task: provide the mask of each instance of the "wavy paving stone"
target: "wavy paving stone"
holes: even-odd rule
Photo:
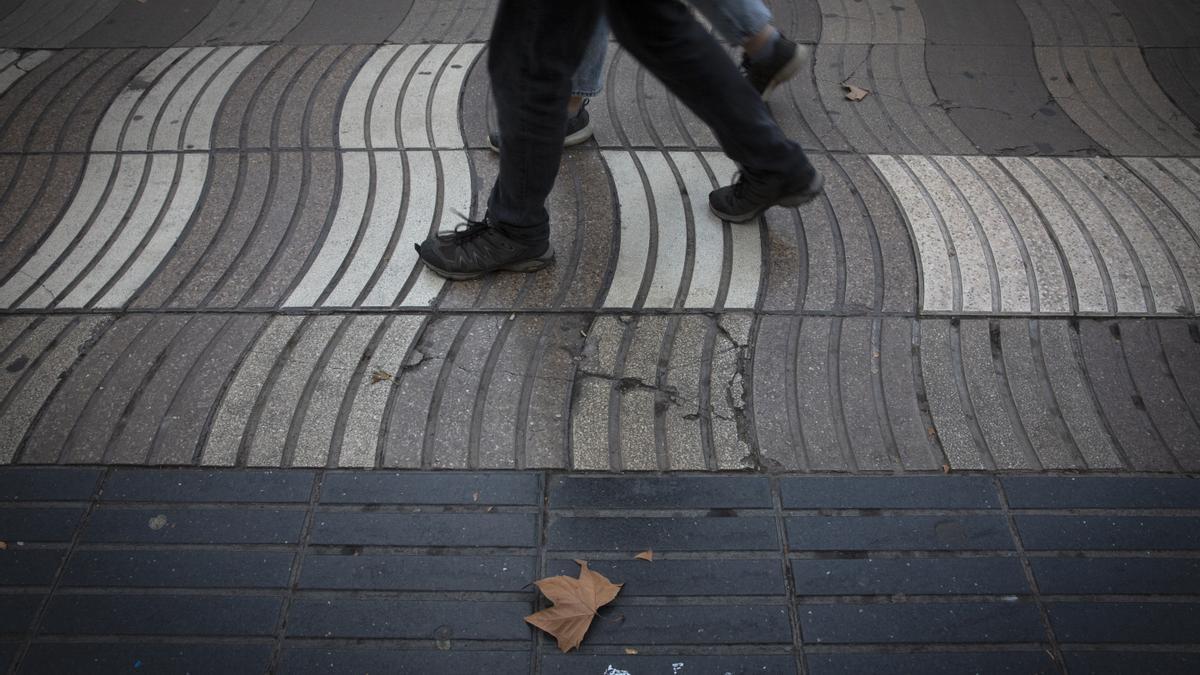
[[[381,44],[399,27],[407,12],[416,4],[414,0],[311,0],[311,6],[300,22],[281,39],[285,44]]]
[[[498,0],[413,0],[399,25],[388,38],[388,42],[406,44],[428,42],[454,43],[471,42],[484,42],[489,38]]]
[[[71,42],[72,46],[83,47],[105,46],[110,47],[166,47],[176,44],[210,13],[220,0],[173,0],[169,2],[145,2],[141,0],[119,0],[105,19]]]
[[[1164,0],[1149,5],[1135,0],[1111,0],[1133,26],[1139,43],[1144,47],[1200,47],[1200,38],[1192,28],[1200,19],[1200,7],[1189,0]]]
[[[28,72],[48,59],[54,53],[46,50],[34,50],[25,52],[9,49],[0,49],[0,95]]]
[[[1029,45],[1034,39],[1030,24],[1015,2],[994,2],[990,0],[921,0],[929,42],[925,49],[925,59],[930,81],[949,117],[979,150],[989,154],[1071,154],[1092,152],[1100,147],[1069,118],[1047,89]],[[1058,11],[1065,8],[1059,0],[1047,0],[1046,4]],[[1038,24],[1039,35],[1050,28]],[[1037,4],[1040,0],[1029,0],[1028,4]]]
[[[0,20],[0,43],[8,47],[25,47],[60,48],[69,45],[77,38],[85,34],[113,11],[123,0],[25,0],[22,4]]]
[[[1174,178],[1150,160],[1136,160],[1149,185],[1116,160],[1074,159],[897,158],[875,155],[873,162],[892,188],[912,227],[923,274],[922,309],[928,312],[1032,313],[1128,313],[1191,314],[1197,305],[1196,289],[1200,284],[1200,250],[1192,217],[1195,207],[1186,184],[1195,178],[1189,164],[1175,164],[1183,174]],[[1182,202],[1182,210],[1165,199],[1163,190]]]
[[[1200,128],[1175,106],[1155,81],[1139,49],[1132,47],[1035,47],[1035,53],[1044,81],[1056,100],[1073,120],[1108,151],[1123,155],[1194,155],[1200,152]]]
[[[314,0],[260,0],[256,2],[246,2],[242,0],[219,0],[190,32],[176,42],[181,45],[237,44],[275,42],[280,40],[303,20],[312,7]]]
[[[1143,53],[1148,67],[1159,85],[1177,107],[1188,116],[1194,125],[1200,126],[1200,67],[1200,48],[1162,48],[1144,49]]]
[[[1026,17],[1033,35],[1034,44],[1040,46],[1119,46],[1136,45],[1138,41],[1128,20],[1112,0],[1017,0],[1017,4]]]
[[[925,40],[925,26],[921,10],[916,0],[818,0],[821,13],[821,26],[820,43],[825,44],[866,44],[870,45],[903,44],[921,45]]]

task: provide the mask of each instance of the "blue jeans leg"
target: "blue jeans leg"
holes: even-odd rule
[[[609,27],[605,18],[601,16],[585,50],[582,62],[574,74],[572,81],[572,95],[587,98],[594,97],[600,94],[603,89],[604,66],[608,45]]]
[[[772,21],[772,14],[762,0],[688,0],[708,20],[722,37],[732,45],[739,46],[758,33]]]

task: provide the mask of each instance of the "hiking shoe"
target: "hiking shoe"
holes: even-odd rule
[[[564,147],[569,147],[583,143],[592,137],[593,132],[587,107],[590,99],[584,99],[583,104],[578,113],[567,120],[564,141]],[[499,131],[491,131],[488,137],[488,144],[491,150],[499,153],[500,139]]]
[[[821,193],[824,182],[823,177],[814,169],[811,177],[808,181],[768,174],[757,174],[743,169],[733,185],[720,188],[710,193],[710,210],[723,220],[735,223],[750,221],[772,206],[797,206],[809,202]]]
[[[533,243],[524,242],[511,238],[491,223],[485,217],[484,221],[467,221],[452,232],[438,233],[431,236],[422,243],[415,246],[421,260],[433,271],[443,277],[453,280],[473,279],[498,271],[532,272],[544,268],[553,261],[554,255],[548,241]]]
[[[808,62],[810,55],[809,47],[795,43],[781,34],[775,44],[770,54],[759,60],[753,60],[747,55],[743,54],[741,67],[744,74],[755,89],[765,100],[774,89],[796,75]]]

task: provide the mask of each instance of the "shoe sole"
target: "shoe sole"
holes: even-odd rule
[[[803,68],[807,65],[810,57],[810,49],[805,45],[797,45],[797,50],[793,56],[769,82],[763,92],[762,97],[765,101],[776,88],[795,76]]]
[[[451,272],[440,268],[422,258],[422,262],[431,270],[443,278],[456,281],[477,279],[492,273],[501,271],[525,273],[530,273],[542,270],[554,262],[554,253],[551,246],[543,255],[536,258],[514,263],[491,270],[482,272]]]
[[[563,147],[570,147],[581,144],[593,137],[593,129],[590,122],[580,129],[564,138]],[[488,146],[493,152],[500,153],[499,149],[492,141],[489,133],[488,142]]]
[[[711,212],[722,220],[734,223],[744,223],[755,219],[768,209],[774,206],[781,206],[790,207],[803,205],[811,201],[821,194],[824,184],[823,176],[818,173],[814,179],[813,183],[802,192],[797,194],[785,196],[775,203],[765,205],[747,214],[735,214],[725,213],[710,205]]]

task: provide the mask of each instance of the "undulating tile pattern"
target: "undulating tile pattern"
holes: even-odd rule
[[[234,1],[19,0],[0,5],[0,461],[19,463],[128,463],[257,466],[649,470],[937,471],[958,469],[1195,471],[1200,460],[1200,144],[1196,44],[1170,21],[1191,17],[1188,3],[1168,2],[1155,14],[1123,0],[818,0],[772,4],[779,27],[813,47],[809,68],[771,96],[770,109],[826,178],[825,195],[802,207],[772,209],[751,223],[732,227],[710,215],[706,194],[737,174],[709,129],[615,42],[608,52],[605,93],[590,104],[596,141],[566,151],[548,206],[557,264],[540,273],[447,284],[419,264],[413,244],[484,213],[498,162],[486,145],[492,117],[485,45],[495,1]],[[850,84],[870,90],[861,102],[844,98]]]

